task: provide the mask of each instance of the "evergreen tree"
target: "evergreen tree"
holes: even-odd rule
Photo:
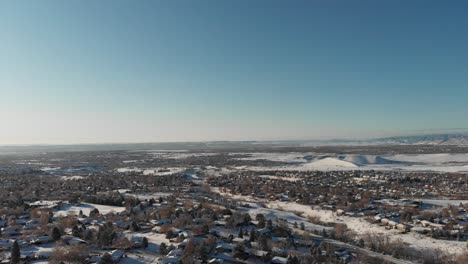
[[[246,225],[248,225],[252,219],[251,218],[249,214],[248,213],[244,214],[243,224],[244,223]]]
[[[265,251],[268,251],[269,250],[268,239],[265,235],[261,235],[258,239],[258,243],[259,243],[261,249]]]
[[[131,227],[132,231],[135,231],[136,232],[140,230],[140,228],[138,224],[134,221],[131,222]]]
[[[297,256],[289,256],[287,260],[287,264],[300,264],[299,259],[298,260]]]
[[[170,244],[170,246],[168,248],[169,252],[177,248],[172,244]]]
[[[80,237],[80,231],[78,227],[79,226],[74,225],[76,226],[73,226],[72,231],[72,235],[76,237]]]
[[[160,245],[159,249],[159,253],[163,255],[166,255],[168,253],[168,249],[166,244],[163,241]]]
[[[256,232],[253,230],[251,230],[250,233],[250,237],[249,241],[252,242],[254,242],[256,239]]]
[[[263,229],[261,228],[265,228],[266,224],[266,223],[264,218],[260,218],[258,221],[258,228]]]
[[[12,247],[11,254],[11,262],[12,264],[16,264],[20,263],[20,248],[16,240],[15,240]]]
[[[98,216],[100,213],[98,209],[96,208],[94,208],[94,209],[90,211],[89,216],[92,217]]]
[[[202,226],[202,233],[206,235],[209,233],[209,226],[205,224]]]
[[[103,264],[113,264],[114,262],[111,255],[110,254],[106,252],[101,258],[100,263]]]
[[[112,223],[108,222],[109,223],[105,223],[99,230],[97,234],[97,243],[99,247],[106,247],[111,245],[113,241],[116,236],[113,225]]]
[[[325,229],[322,229],[322,235],[323,237],[327,237],[327,233]]]
[[[360,247],[364,247],[365,243],[363,238],[360,238],[358,241],[358,246]]]
[[[55,227],[52,229],[51,236],[54,241],[58,241],[61,237],[61,233],[59,229],[56,227]]]
[[[267,223],[267,227],[269,230],[273,230],[273,224],[271,219],[268,219]]]

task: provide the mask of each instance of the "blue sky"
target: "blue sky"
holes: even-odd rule
[[[411,133],[424,130],[468,127],[468,2],[464,1],[246,1],[32,1],[4,0],[0,5],[0,144],[237,140],[360,138]]]

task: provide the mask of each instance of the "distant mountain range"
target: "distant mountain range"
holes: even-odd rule
[[[401,136],[381,138],[371,140],[370,142],[390,144],[402,144],[435,145],[468,145],[468,133],[459,133],[455,134],[427,134],[423,135]]]
[[[386,145],[413,145],[468,146],[468,132],[466,133],[459,133],[431,134],[389,137],[363,140],[352,140],[346,139],[324,140],[262,141],[224,141],[202,142],[183,142],[139,143],[92,144],[62,145],[8,145],[0,146],[0,154],[38,153],[45,152],[91,151],[116,151],[125,150],[130,151],[135,150],[158,151],[243,151],[256,151],[268,149],[272,151],[278,150],[278,148],[293,147],[347,146]]]

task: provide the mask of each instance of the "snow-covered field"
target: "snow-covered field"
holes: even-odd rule
[[[247,155],[247,157],[238,158],[236,159],[243,160],[264,160],[280,162],[296,163],[299,162],[307,162],[307,159],[304,158],[310,154],[304,153],[295,152],[287,153],[266,153],[260,152],[262,153],[231,153],[231,155],[235,155],[238,154],[243,155]]]
[[[207,166],[203,171],[205,175],[210,176],[218,176],[231,173],[234,170],[227,168],[219,168],[212,166]]]
[[[161,197],[166,197],[172,195],[172,193],[162,192],[155,192],[157,193],[139,194],[125,193],[124,195],[132,196],[136,197],[141,200],[159,199]]]
[[[241,160],[264,160],[285,162],[290,164],[279,166],[240,166],[236,169],[244,169],[261,171],[276,170],[295,170],[299,171],[316,170],[328,171],[329,170],[385,170],[408,171],[423,171],[446,172],[457,172],[468,173],[468,154],[429,154],[407,155],[362,155],[356,154],[338,155],[334,154],[326,155],[315,155],[311,153],[235,153],[249,155],[248,157],[238,158]]]
[[[397,230],[388,230],[381,226],[370,223],[361,218],[345,216],[337,216],[334,211],[320,209],[305,205],[298,204],[294,202],[279,202],[281,201],[268,202],[248,196],[234,195],[223,193],[217,188],[212,188],[213,191],[220,193],[225,196],[231,197],[235,199],[246,201],[250,203],[265,203],[268,208],[261,208],[258,204],[253,206],[249,212],[253,217],[258,211],[270,216],[288,219],[288,221],[295,221],[299,222],[309,216],[319,216],[321,221],[331,223],[342,223],[359,235],[364,235],[369,233],[376,234],[386,234],[393,240],[401,239],[403,242],[420,249],[438,249],[451,254],[460,254],[466,249],[466,242],[461,241],[439,240],[413,233],[402,234]],[[296,212],[302,212],[303,217],[296,216]]]
[[[151,152],[150,154],[155,157],[167,159],[186,159],[192,157],[205,157],[217,155],[219,154],[215,153],[194,153],[174,152]]]
[[[77,180],[82,179],[85,177],[81,176],[61,176],[60,178],[63,180]]]
[[[311,231],[316,230],[321,231],[324,229],[328,230],[332,229],[332,228],[314,224],[310,223],[305,217],[300,216],[300,211],[292,211],[288,209],[281,208],[280,211],[277,207],[269,208],[264,208],[260,206],[256,203],[248,203],[251,208],[243,208],[248,212],[253,220],[257,214],[263,214],[266,218],[271,219],[277,219],[275,218],[287,220],[289,224],[297,223],[298,224],[304,223],[305,229]]]
[[[133,172],[142,173],[145,175],[161,176],[165,175],[169,175],[182,172],[186,170],[187,169],[183,167],[165,168],[153,168],[143,169],[136,167],[124,167],[122,168],[117,168],[116,171],[120,173],[124,173]]]
[[[295,182],[299,180],[300,180],[300,178],[294,177],[284,177],[273,175],[261,175],[257,177],[272,179],[283,180],[288,181]]]
[[[119,263],[127,264],[152,263],[162,263],[158,259],[163,256],[158,253],[161,243],[165,243],[168,246],[172,244],[177,247],[178,243],[173,243],[166,239],[165,234],[162,234],[150,232],[143,235],[148,239],[148,248],[144,249],[136,250],[132,252],[127,252],[127,257],[122,259]],[[133,232],[129,232],[125,235],[132,236],[142,236],[142,234]]]
[[[334,154],[325,154],[290,152],[286,153],[272,152],[256,152],[254,153],[230,153],[231,156],[238,155],[245,155],[245,157],[233,157],[234,159],[247,161],[262,160],[285,163],[285,165],[277,166],[239,166],[235,169],[242,169],[262,171],[275,170],[295,170],[299,171],[318,170],[322,171],[339,170],[385,170],[408,171],[460,172],[464,173],[468,173],[468,154],[447,154],[449,153],[435,154],[399,155],[388,155]],[[166,175],[183,171],[187,168],[176,167],[170,168],[168,172],[158,172],[158,168],[121,167],[117,169],[117,172],[138,172],[148,175]],[[168,159],[173,159],[180,160],[195,156],[202,157],[217,155],[217,153],[198,153],[176,152],[150,152],[152,156]],[[43,168],[43,170],[53,171],[59,168]],[[130,164],[137,160],[130,160],[125,163]]]
[[[404,242],[416,248],[438,249],[451,254],[458,254],[462,253],[466,246],[466,242],[460,241],[438,240],[429,237],[411,233],[403,234],[396,230],[388,230],[383,227],[368,222],[361,218],[344,216],[337,216],[333,211],[317,209],[308,206],[290,202],[271,202],[267,204],[271,208],[281,208],[282,210],[297,211],[304,212],[304,216],[319,216],[321,220],[325,222],[342,223],[348,225],[346,226],[361,235],[368,233],[379,234],[379,233],[388,235],[392,240],[400,239]]]
[[[21,249],[21,253],[25,255],[30,255],[35,254],[43,256],[51,256],[54,248],[55,248],[55,243],[47,243],[49,244],[37,245],[32,245],[24,247]],[[35,263],[42,263],[40,262],[32,262]],[[45,262],[43,263],[47,263],[49,262]]]
[[[422,199],[421,201],[424,203],[430,204],[443,207],[453,206],[457,206],[461,204],[467,204],[468,202],[468,200],[445,200],[427,199]]]
[[[171,244],[177,245],[177,243],[173,243],[169,241],[166,237],[166,234],[162,234],[150,232],[151,233],[146,233],[144,236],[148,239],[149,245],[148,250],[152,251],[153,252],[159,252],[159,247],[161,243],[165,243],[168,247]]]
[[[177,168],[166,168],[162,171],[158,171],[158,169],[147,169],[143,171],[143,174],[146,175],[152,175],[157,176],[168,175],[182,172],[186,170],[186,168],[179,168],[175,167]]]
[[[428,164],[436,164],[457,163],[461,163],[468,164],[468,154],[451,154],[443,153],[441,154],[432,154],[410,155],[395,155],[385,157],[391,160],[405,162],[419,163]]]
[[[69,214],[78,214],[80,210],[86,215],[89,215],[90,211],[96,208],[98,209],[100,213],[104,213],[105,214],[110,212],[114,212],[116,213],[121,212],[125,210],[125,207],[111,206],[102,205],[86,203],[81,203],[80,205],[76,205],[64,204],[61,209],[57,210],[54,214],[54,216],[65,216]]]
[[[334,158],[328,157],[322,159],[316,160],[309,163],[304,164],[301,169],[336,169],[343,169],[345,168],[354,169],[359,167],[355,164],[351,162],[341,160]]]
[[[125,164],[133,163],[144,162],[144,160],[125,160],[121,162]]]

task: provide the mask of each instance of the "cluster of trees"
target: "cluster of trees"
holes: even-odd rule
[[[87,203],[91,203],[104,205],[117,206],[122,206],[125,199],[123,195],[120,193],[116,191],[112,192],[99,193],[95,195],[83,195],[81,198],[82,201]]]

